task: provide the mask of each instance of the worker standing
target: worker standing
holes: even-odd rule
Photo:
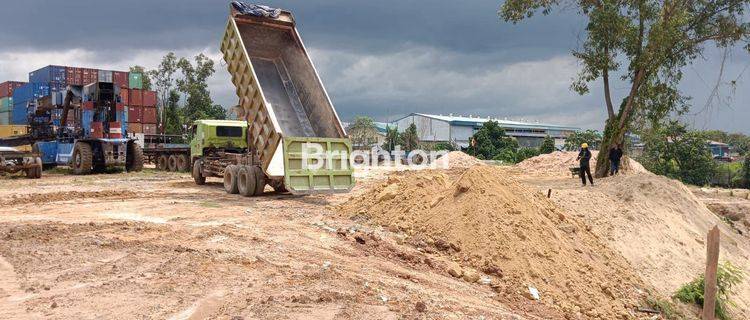
[[[616,146],[612,147],[609,153],[609,158],[611,166],[610,174],[611,176],[616,174],[619,173],[619,169],[621,161],[621,159],[623,155],[620,145],[614,145]]]
[[[593,178],[591,174],[590,164],[590,160],[592,156],[591,152],[588,148],[588,144],[584,142],[581,146],[581,149],[577,158],[580,162],[580,178],[581,176],[583,186],[586,186],[586,177],[588,174],[588,178],[592,186],[594,185]]]

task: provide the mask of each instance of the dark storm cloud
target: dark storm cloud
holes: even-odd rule
[[[569,92],[568,87],[579,66],[568,54],[578,45],[585,22],[573,12],[554,12],[551,16],[537,17],[516,25],[502,22],[496,14],[502,0],[452,1],[404,0],[371,1],[267,1],[267,4],[291,10],[297,18],[300,30],[340,115],[346,120],[363,113],[383,120],[411,112],[458,113],[557,122],[589,128],[600,128],[604,118],[600,85],[593,83],[591,95],[582,97]],[[0,62],[37,58],[22,65],[37,66],[54,63],[56,53],[67,50],[83,50],[85,54],[77,58],[78,51],[68,52],[64,61],[85,65],[118,67],[132,62],[149,66],[157,65],[160,55],[172,50],[188,56],[204,50],[217,57],[218,46],[226,21],[229,0],[139,0],[105,1],[83,0],[53,1],[25,0],[21,1],[4,1],[0,15],[4,30],[0,34]],[[729,130],[749,130],[733,119],[750,118],[747,104],[750,98],[741,94],[748,82],[740,82],[733,109],[727,109],[705,121],[711,127],[725,127]],[[217,75],[210,83],[216,101],[226,106],[233,105],[236,101],[226,70],[219,64]],[[695,75],[688,75],[685,87],[699,101],[704,101],[708,91]],[[695,67],[704,78],[712,78],[717,64],[709,62]],[[10,67],[0,65],[0,76],[8,76]],[[25,53],[1,60],[4,52]],[[732,65],[739,69],[745,64],[741,61]]]

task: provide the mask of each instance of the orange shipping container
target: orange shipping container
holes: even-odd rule
[[[143,133],[143,125],[140,123],[128,123],[127,125],[127,129],[128,133]]]
[[[115,87],[126,88],[128,87],[129,83],[129,76],[127,72],[122,72],[114,71],[113,74],[113,82],[115,86]]]
[[[134,106],[129,106],[128,109],[128,115],[127,113],[128,122],[133,123],[142,123],[143,121],[143,114],[142,107]]]
[[[120,91],[120,95],[122,104],[127,105],[125,106],[129,105],[129,90],[124,88],[123,87]]]
[[[134,89],[130,89],[129,92],[130,95],[129,100],[130,105],[137,106],[143,106],[143,99],[142,90]]]
[[[142,116],[142,123],[156,124],[157,122],[157,109],[154,107],[143,107]]]

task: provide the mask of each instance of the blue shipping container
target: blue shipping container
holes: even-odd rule
[[[18,103],[14,105],[13,111],[11,117],[11,123],[15,125],[24,125],[28,124],[28,113],[27,106],[25,103],[21,104],[22,103]]]
[[[50,88],[48,83],[28,83],[14,90],[13,99],[15,104],[21,103],[25,103],[29,101],[47,96],[49,96],[50,92]]]
[[[29,82],[45,83],[56,82],[67,84],[66,77],[66,67],[62,66],[55,66],[51,65],[40,69],[33,71],[29,73]]]

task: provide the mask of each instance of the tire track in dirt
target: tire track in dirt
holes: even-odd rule
[[[34,315],[27,313],[21,303],[29,296],[23,292],[19,286],[13,266],[0,255],[0,319],[40,319],[39,315]]]

